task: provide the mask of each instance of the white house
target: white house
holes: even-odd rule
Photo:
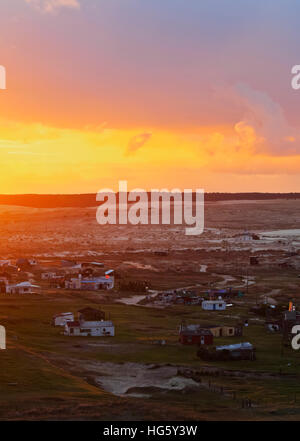
[[[65,313],[58,314],[53,316],[53,318],[52,322],[53,326],[65,326],[67,322],[72,321],[74,321],[74,317],[73,313],[69,312]]]
[[[114,287],[114,270],[109,270],[104,273],[104,275],[99,277],[84,278],[80,277],[76,278],[71,278],[71,280],[65,280],[65,288],[69,289],[94,291],[104,289],[109,290]]]
[[[202,301],[202,309],[205,310],[215,311],[216,310],[225,310],[226,308],[226,302],[222,300],[206,300]]]
[[[103,289],[108,290],[112,289],[114,286],[114,277],[113,275],[105,274],[105,276],[97,277],[89,279],[81,279],[81,289],[86,290],[99,290]]]
[[[39,291],[40,287],[36,285],[34,285],[30,282],[23,282],[16,284],[6,285],[6,293],[9,294],[31,294],[35,293]]]
[[[65,330],[64,334],[70,336],[115,336],[115,329],[112,321],[105,319],[105,312],[92,308],[85,308],[78,311],[78,321],[70,321],[66,322],[65,326]]]
[[[115,329],[112,321],[85,322],[73,321],[66,322],[64,334],[70,336],[115,336]]]

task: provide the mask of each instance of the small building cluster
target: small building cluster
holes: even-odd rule
[[[111,290],[114,286],[114,279],[113,270],[107,270],[102,276],[92,277],[86,277],[82,278],[81,274],[75,278],[73,277],[68,280],[65,280],[65,289],[96,291],[94,290]]]
[[[256,360],[256,349],[251,343],[247,342],[242,342],[242,343],[227,345],[219,346],[213,347],[215,348],[200,347],[196,355],[201,359],[205,361],[226,361],[249,360],[253,361]]]
[[[74,315],[70,312],[58,314],[53,317],[52,322],[53,326],[59,326],[64,327],[64,335],[69,336],[115,336],[115,328],[113,323],[110,319],[106,318],[105,312],[101,310],[89,307],[87,307],[78,311],[78,316],[77,320],[74,319]]]
[[[180,343],[187,345],[212,345],[214,341],[214,338],[223,337],[239,337],[243,335],[243,329],[242,325],[231,326],[227,325],[212,325],[190,324],[188,325],[184,322],[182,322],[179,329],[179,339]]]
[[[210,289],[204,292],[198,292],[194,290],[179,289],[175,290],[171,290],[160,292],[153,301],[156,304],[161,304],[166,305],[171,304],[194,305],[201,305],[203,309],[208,310],[222,310],[226,309],[226,302],[236,298],[242,298],[245,294],[241,291],[230,287],[225,289]],[[208,303],[210,302],[216,302],[214,303]],[[217,304],[223,304],[221,306]]]
[[[0,260],[0,293],[13,294],[31,294],[38,293],[46,285],[51,288],[62,288],[76,290],[85,290],[89,291],[102,290],[110,290],[114,288],[115,281],[114,270],[104,268],[104,264],[99,262],[85,262],[79,263],[71,261],[67,261],[55,262],[47,262],[40,264],[34,259],[19,258],[14,264],[9,260]]]
[[[241,290],[232,288],[233,287],[227,287],[229,288],[217,289],[210,289],[204,292],[204,298],[210,300],[220,300],[218,299],[227,300],[231,300],[237,298],[241,298],[245,295],[244,294]]]
[[[203,301],[203,297],[199,296],[195,291],[188,290],[182,289],[184,290],[172,290],[166,291],[159,293],[155,300],[156,303],[161,303],[165,305],[170,304],[196,305],[201,305],[202,299]]]
[[[232,326],[226,325],[205,325],[205,328],[211,331],[214,337],[218,338],[219,337],[239,337],[243,335],[243,326],[239,324],[239,325]]]

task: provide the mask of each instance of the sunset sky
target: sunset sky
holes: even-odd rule
[[[104,187],[117,189],[119,180],[128,180],[128,188],[203,188],[207,191],[258,191],[279,192],[300,191],[300,92],[291,88],[291,67],[300,63],[300,1],[289,0],[6,0],[0,0],[0,65],[5,66],[7,74],[7,90],[0,90],[0,154],[1,158],[0,193],[76,193],[95,192]]]

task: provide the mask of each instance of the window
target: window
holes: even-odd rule
[[[233,329],[231,327],[229,330],[229,334],[233,334]]]

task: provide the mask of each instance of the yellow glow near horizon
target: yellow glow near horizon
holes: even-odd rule
[[[2,166],[2,172],[0,178],[0,193],[71,193],[97,192],[100,188],[107,187],[117,189],[118,181],[126,179],[131,188],[139,187],[148,189],[160,187],[171,188],[203,188],[207,191],[259,191],[255,184],[261,185],[262,179],[270,184],[267,191],[279,191],[274,185],[276,174],[281,173],[283,168],[288,173],[296,176],[300,167],[300,156],[275,157],[264,152],[255,152],[255,147],[261,140],[256,137],[254,129],[240,122],[234,127],[203,127],[191,133],[158,130],[148,131],[140,128],[132,129],[115,129],[102,125],[80,129],[65,129],[47,126],[42,124],[31,124],[2,120],[0,131],[0,151]],[[281,191],[292,191],[287,188]]]

